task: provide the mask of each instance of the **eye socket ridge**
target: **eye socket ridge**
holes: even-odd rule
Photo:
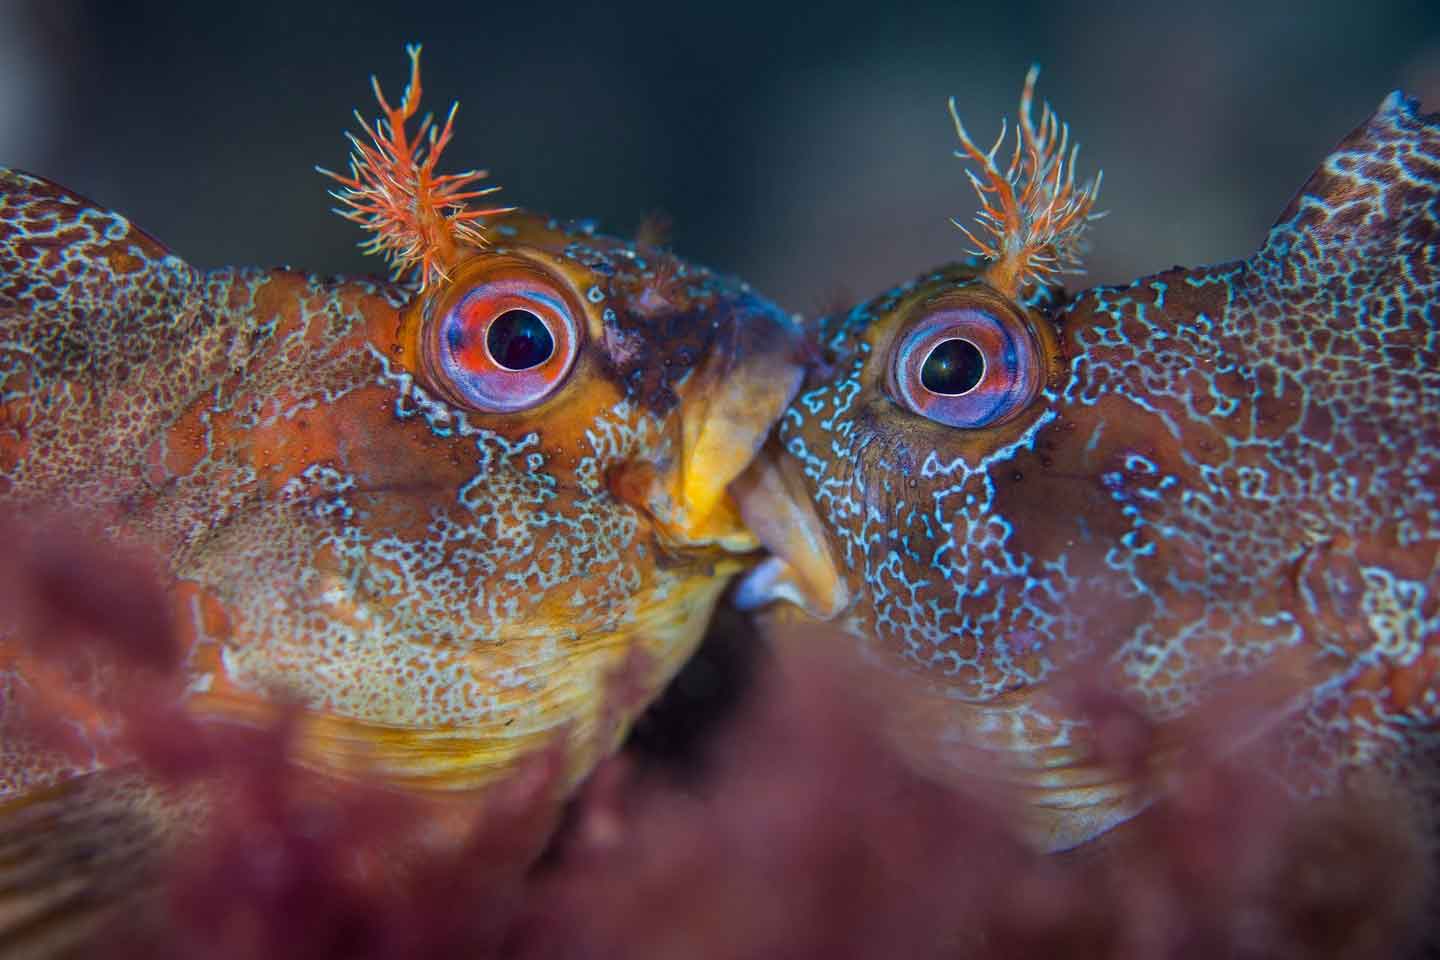
[[[558,282],[530,270],[483,279],[468,286],[460,296],[438,306],[423,334],[422,352],[430,379],[454,403],[482,412],[515,412],[538,405],[562,385],[575,363],[583,333],[583,314]]]
[[[944,303],[930,306],[904,328],[895,341],[888,377],[894,397],[911,411],[948,426],[965,429],[974,429],[1001,424],[1026,408],[1039,390],[1043,365],[1040,347],[1027,321],[1007,311]]]

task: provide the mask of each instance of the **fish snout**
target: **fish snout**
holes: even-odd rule
[[[614,494],[650,517],[664,541],[678,550],[717,548],[736,554],[757,550],[761,544],[747,526],[730,486],[758,458],[773,428],[796,395],[804,376],[807,350],[799,322],[749,292],[717,296],[703,310],[665,315],[663,310],[642,317],[651,346],[640,358],[634,355],[635,330],[620,331],[612,338],[622,349],[611,348],[612,362],[636,364],[628,380],[639,385],[641,401],[653,407],[665,403],[661,439],[640,458],[612,468],[608,480]]]
[[[778,441],[772,439],[745,472],[732,483],[731,490],[745,524],[770,556],[744,577],[733,599],[742,609],[754,609],[775,601],[787,601],[810,618],[830,620],[850,605],[853,595],[834,550],[830,533],[818,514],[801,471],[800,462],[787,454]]]

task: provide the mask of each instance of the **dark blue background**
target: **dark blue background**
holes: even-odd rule
[[[329,214],[326,185],[311,165],[343,166],[352,107],[374,115],[366,78],[374,71],[397,96],[405,75],[404,42],[425,43],[427,105],[438,112],[462,101],[450,168],[488,166],[510,202],[566,216],[594,216],[610,230],[628,232],[647,211],[669,213],[678,252],[744,276],[791,308],[809,313],[843,296],[866,294],[962,252],[965,243],[946,218],[974,210],[943,104],[954,93],[976,138],[988,137],[1014,105],[1027,64],[1043,63],[1042,88],[1083,141],[1082,167],[1107,171],[1101,205],[1112,211],[1093,233],[1092,280],[1122,280],[1176,263],[1206,262],[1246,254],[1327,149],[1369,113],[1388,90],[1403,85],[1440,110],[1440,4],[1409,0],[1280,4],[1257,0],[1186,6],[1125,0],[1071,5],[919,3],[787,7],[777,3],[598,5],[385,2],[124,3],[101,0],[0,0],[0,161],[45,174],[127,214],[196,264],[286,263],[326,272],[379,269],[354,251],[355,229]]]

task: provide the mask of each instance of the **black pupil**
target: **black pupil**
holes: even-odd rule
[[[539,316],[527,310],[513,309],[501,314],[491,323],[487,334],[486,343],[492,358],[501,366],[511,370],[524,370],[540,365],[550,358],[554,351],[554,340],[549,330]]]
[[[954,396],[966,393],[971,390],[980,382],[985,368],[984,359],[979,349],[971,341],[960,339],[949,339],[935,346],[925,360],[921,372],[921,382],[926,389],[937,394]]]

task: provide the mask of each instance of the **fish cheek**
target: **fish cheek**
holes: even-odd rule
[[[1159,590],[1167,590],[1166,603],[1173,609],[1177,599],[1167,591],[1169,583],[1204,584],[1207,578],[1207,547],[1203,539],[1179,534],[1179,502],[1196,466],[1185,458],[1160,417],[1116,395],[1107,395],[1092,405],[1060,408],[1059,416],[1040,430],[1032,448],[1019,450],[1010,460],[991,469],[996,511],[1010,525],[1012,549],[1039,567],[1064,569],[1072,580],[1070,589],[1061,593],[1066,615],[1078,621],[1095,642],[1118,641],[1155,616]],[[1188,611],[1186,616],[1202,616],[1203,611]]]

